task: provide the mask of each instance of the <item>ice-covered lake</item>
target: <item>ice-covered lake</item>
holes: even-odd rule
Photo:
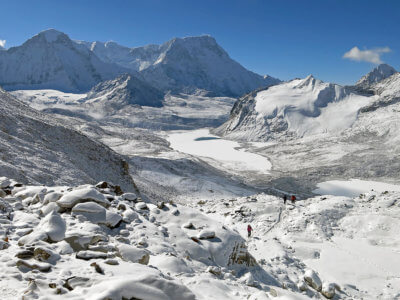
[[[182,152],[192,155],[214,160],[220,165],[225,168],[239,172],[242,171],[249,171],[267,174],[271,169],[271,164],[267,157],[248,152],[244,149],[240,148],[240,144],[236,142],[223,139],[210,133],[208,129],[198,129],[200,130],[186,131],[175,131],[169,134],[167,139],[170,143],[171,147],[176,150]]]
[[[379,192],[390,191],[400,191],[400,184],[398,185],[390,184],[382,182],[372,181],[368,181],[356,179],[350,179],[352,180],[342,181],[336,180],[319,183],[316,190],[313,191],[314,193],[323,195],[324,194],[340,196],[354,197],[367,192],[374,190]]]

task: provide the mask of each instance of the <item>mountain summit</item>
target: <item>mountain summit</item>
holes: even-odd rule
[[[41,32],[28,40],[21,46],[11,48],[0,52],[0,85],[9,90],[20,89],[43,89],[43,88],[74,92],[81,91],[87,91],[96,84],[102,81],[114,78],[125,71],[122,67],[102,61],[84,46],[74,42],[65,34],[54,29],[50,29]]]
[[[164,91],[183,92],[191,93],[199,89],[206,90],[218,95],[239,96],[258,88],[272,85],[280,82],[279,80],[269,76],[261,76],[246,69],[238,63],[230,58],[226,51],[219,45],[213,37],[205,35],[195,37],[175,38],[161,45],[148,45],[143,47],[131,48],[121,46],[113,42],[102,43],[98,42],[90,43],[77,41],[77,43],[84,45],[97,56],[104,61],[114,63],[140,73],[145,81],[157,88]]]
[[[395,73],[397,73],[397,72],[394,68],[389,65],[385,64],[381,64],[375,68],[370,72],[361,78],[356,84],[356,86],[366,87],[379,82],[389,77]]]

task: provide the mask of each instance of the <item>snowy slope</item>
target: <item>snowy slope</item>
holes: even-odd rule
[[[356,84],[357,87],[360,87],[367,88],[374,84],[375,84],[389,77],[397,72],[394,68],[386,64],[381,64],[375,68],[370,72],[361,78]]]
[[[255,141],[276,138],[300,137],[324,133],[336,133],[351,127],[356,120],[359,110],[373,101],[374,97],[369,97],[358,95],[345,88],[335,84],[326,83],[314,78],[311,75],[304,79],[297,79],[268,88],[264,90],[254,92],[244,97],[237,102],[232,110],[230,120],[216,130],[216,133],[235,139]]]
[[[101,61],[96,55],[85,47],[74,42],[65,34],[57,31],[53,29],[49,29],[38,34],[28,40],[22,45],[17,47],[13,47],[5,51],[0,51],[0,84],[6,89],[12,90],[25,88],[34,89],[45,88],[56,89],[66,91],[86,91],[99,82],[116,77],[119,73],[120,74],[127,70],[119,66]]]
[[[48,116],[30,108],[3,90],[0,90],[0,176],[11,176],[19,181],[46,184],[65,184],[73,182],[97,182],[101,180],[108,180],[112,182],[120,182],[124,189],[133,190],[134,184],[128,172],[128,165],[121,157],[103,144],[92,141],[87,137],[73,130],[67,128],[50,116]]]
[[[280,81],[268,76],[264,77],[249,71],[233,60],[229,56],[217,43],[214,38],[207,36],[198,37],[175,38],[161,45],[149,45],[144,47],[130,48],[124,47],[112,42],[102,43],[98,42],[90,43],[77,41],[78,44],[84,45],[104,61],[115,63],[140,73],[147,82],[163,91],[168,90],[193,93],[198,89],[206,90],[218,95],[233,96],[240,96],[257,88],[263,87],[278,83]]]
[[[220,217],[228,227],[235,228],[243,234],[246,230],[247,224],[252,224],[255,236],[248,241],[249,252],[268,269],[270,274],[278,273],[284,285],[290,288],[294,285],[305,290],[308,296],[312,297],[313,288],[303,284],[300,274],[308,273],[305,270],[313,270],[321,285],[331,283],[340,287],[342,292],[336,291],[335,299],[398,299],[400,295],[400,254],[398,250],[400,241],[397,232],[400,225],[399,212],[399,193],[385,188],[382,193],[372,189],[375,185],[368,185],[360,195],[355,197],[333,196],[320,196],[298,201],[293,206],[289,201],[284,205],[282,198],[261,194],[250,197],[231,199],[227,201],[208,202],[201,206],[211,216]],[[353,187],[358,183],[352,182]]]

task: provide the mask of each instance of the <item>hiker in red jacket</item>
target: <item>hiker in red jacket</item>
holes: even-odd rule
[[[247,226],[248,237],[252,236],[251,235],[252,230],[253,230],[250,224]]]
[[[296,197],[297,196],[293,195],[292,194],[291,199],[292,204],[295,204],[296,198]]]

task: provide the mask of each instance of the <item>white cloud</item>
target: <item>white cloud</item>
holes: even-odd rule
[[[6,40],[0,40],[0,48],[4,48],[6,43]]]
[[[357,47],[353,47],[352,49],[344,54],[343,57],[344,58],[357,61],[362,61],[369,62],[375,64],[380,64],[384,62],[381,59],[381,55],[385,53],[391,52],[391,50],[389,47],[385,47],[370,49],[361,50]]]

